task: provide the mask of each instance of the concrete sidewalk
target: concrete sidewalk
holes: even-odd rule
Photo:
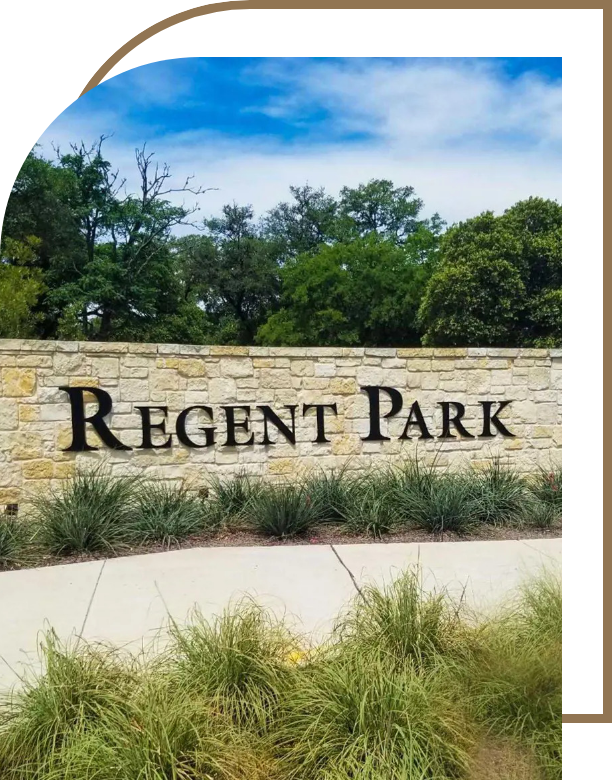
[[[101,640],[137,648],[149,645],[168,621],[168,615],[182,623],[196,604],[205,616],[217,614],[233,599],[248,593],[287,619],[294,627],[319,639],[329,631],[337,615],[355,595],[361,583],[389,581],[409,565],[420,563],[426,589],[445,588],[457,598],[464,592],[469,605],[482,610],[493,607],[527,578],[545,569],[560,570],[561,538],[519,541],[480,541],[414,544],[364,544],[258,547],[198,548],[67,565],[0,573],[0,691],[14,684],[25,666],[39,667],[37,649],[41,629],[53,627],[63,640],[77,634],[89,640]]]

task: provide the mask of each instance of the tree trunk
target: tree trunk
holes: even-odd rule
[[[113,314],[110,309],[104,308],[102,312],[101,320],[100,333],[100,341],[106,341],[110,340],[112,331],[112,322]]]

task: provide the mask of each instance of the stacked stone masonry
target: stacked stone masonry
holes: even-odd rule
[[[561,350],[480,348],[454,349],[402,348],[290,348],[0,340],[0,506],[27,500],[32,491],[57,486],[58,482],[74,474],[76,467],[104,464],[113,474],[138,473],[165,480],[184,480],[193,487],[205,483],[209,475],[228,476],[240,471],[272,478],[290,479],[307,470],[341,468],[361,471],[415,457],[446,467],[479,466],[497,456],[524,472],[561,463]],[[137,449],[142,442],[140,406],[167,406],[167,434],[173,434],[171,449],[118,451],[105,448],[88,425],[87,441],[101,449],[93,452],[64,452],[72,441],[71,411],[66,392],[60,386],[100,387],[111,395],[114,407],[106,422],[124,444]],[[439,439],[443,401],[461,402],[465,407],[464,424],[477,435],[482,427],[482,401],[512,401],[498,416],[516,437]],[[405,404],[397,416],[381,422],[381,432],[391,438],[387,441],[363,441],[369,430],[369,402],[362,386],[389,386],[401,392]],[[203,404],[214,408],[214,422],[192,415],[189,434],[198,441],[198,425],[217,426],[215,446],[188,449],[176,440],[175,419],[183,408]],[[224,447],[224,414],[220,405],[251,406],[250,426],[256,438],[251,446]],[[289,424],[287,405],[297,405],[295,446],[271,428],[272,445],[262,445],[262,416],[256,405],[266,404]],[[302,415],[303,404],[337,404],[337,416],[328,415],[324,422],[329,443],[316,443],[316,415]],[[418,440],[419,429],[413,429],[409,440],[400,440],[412,402],[418,401],[433,439]],[[391,402],[381,393],[381,413],[388,411]],[[97,405],[87,403],[88,415]]]

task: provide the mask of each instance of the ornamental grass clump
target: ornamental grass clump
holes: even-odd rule
[[[249,504],[253,499],[262,485],[258,480],[248,475],[245,471],[241,470],[234,476],[230,478],[221,478],[213,476],[209,478],[210,490],[210,496],[208,509],[211,522],[218,525],[239,525],[244,522]]]
[[[110,553],[127,542],[129,521],[136,508],[140,482],[136,477],[114,477],[101,469],[90,471],[82,471],[53,491],[38,496],[34,503],[33,519],[37,527],[36,538],[47,551],[56,555],[67,555],[75,553]]]
[[[83,644],[62,645],[51,631],[45,636],[41,651],[46,673],[37,679],[24,678],[23,686],[3,701],[0,718],[0,777],[45,779],[54,775],[61,765],[61,752],[63,747],[87,736],[102,711],[124,706],[131,693],[132,674],[128,664],[109,649]]]
[[[401,574],[391,586],[364,586],[327,641],[311,648],[290,633],[283,623],[247,598],[209,621],[196,612],[185,626],[171,623],[170,636],[157,655],[129,653],[79,640],[63,646],[51,632],[43,640],[42,671],[37,678],[28,677],[0,703],[0,777],[21,780],[357,780],[480,780],[494,776],[528,780],[561,780],[561,588],[556,578],[546,575],[528,584],[507,606],[483,618],[455,608],[444,593],[430,594],[422,589],[418,570]]]
[[[438,534],[447,532],[468,533],[478,521],[478,502],[475,498],[470,478],[465,475],[446,472],[436,475],[416,486],[407,485],[400,493],[396,492],[394,496],[394,504],[403,520],[409,526]]]
[[[450,648],[453,642],[460,638],[461,609],[452,605],[446,593],[424,592],[419,571],[408,570],[390,584],[379,587],[372,585],[362,586],[359,598],[354,601],[346,615],[341,618],[336,627],[336,634],[344,651],[350,649],[367,657],[382,657],[392,668],[399,669],[411,664],[418,669],[425,667]]]
[[[560,580],[555,576],[545,575],[526,585],[519,601],[475,628],[469,640],[449,662],[454,668],[463,688],[466,703],[473,717],[490,735],[514,740],[532,753],[541,767],[545,777],[554,780],[561,779],[561,722],[562,602]]]
[[[391,531],[395,525],[395,518],[387,499],[371,489],[364,489],[356,494],[348,504],[345,510],[344,519],[347,529],[353,534],[366,534],[378,539]]]
[[[398,671],[391,670],[383,659],[366,658],[359,654],[348,653],[317,661],[299,674],[279,716],[275,734],[287,780],[335,780],[404,778],[430,780],[465,776],[469,761],[470,731],[460,711],[433,674],[418,672],[410,666]]]
[[[250,527],[263,534],[280,539],[290,538],[304,533],[313,527],[320,515],[320,511],[316,496],[311,495],[306,484],[265,484],[252,494],[245,511],[247,522]]]
[[[496,457],[483,469],[468,477],[472,482],[475,513],[475,519],[480,523],[498,526],[511,524],[519,518],[528,496],[527,486],[523,477],[508,466],[503,464],[500,458]]]
[[[350,501],[351,493],[358,485],[359,479],[348,474],[345,467],[338,470],[320,470],[308,477],[305,482],[307,492],[318,511],[317,522],[342,522],[346,513],[346,509]]]
[[[530,486],[532,494],[540,501],[547,504],[555,510],[558,517],[561,517],[562,509],[562,468],[554,469],[551,470],[541,469],[532,481]]]
[[[558,526],[561,518],[560,508],[553,503],[547,501],[543,501],[536,497],[532,496],[527,496],[522,506],[519,518],[522,526],[527,528],[550,529]]]
[[[228,717],[234,725],[262,730],[274,716],[281,697],[292,680],[292,671],[288,662],[296,646],[296,642],[282,623],[274,620],[271,615],[251,600],[244,599],[209,622],[196,612],[190,625],[183,628],[174,625],[172,631],[173,642],[171,651],[174,659],[176,684],[191,695],[202,696],[212,703],[215,709]]]
[[[126,523],[126,533],[132,543],[141,544],[156,542],[169,546],[191,535],[202,531],[206,528],[209,515],[203,502],[198,496],[181,485],[177,486],[163,483],[143,483],[137,494],[133,510]]]
[[[15,516],[0,513],[0,569],[16,567],[23,563],[27,555],[27,551],[29,540],[31,535],[27,526]]]

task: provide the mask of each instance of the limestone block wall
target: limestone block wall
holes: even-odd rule
[[[155,478],[203,483],[209,474],[228,475],[242,471],[267,477],[290,478],[315,467],[363,470],[415,456],[434,462],[441,468],[483,464],[497,454],[523,472],[561,462],[561,350],[466,348],[462,349],[290,348],[0,340],[0,506],[25,500],[32,490],[52,486],[73,474],[76,466],[103,463],[114,473],[139,472]],[[111,395],[113,408],[105,420],[110,430],[129,450],[107,449],[88,424],[87,443],[100,449],[87,452],[64,451],[72,442],[71,408],[65,387],[98,387]],[[363,441],[370,429],[370,400],[363,386],[387,386],[401,392],[403,409],[379,424],[388,441]],[[160,429],[152,429],[152,441],[159,445],[172,435],[170,448],[142,450],[142,407],[167,407],[165,436]],[[498,415],[515,437],[482,438],[483,401],[493,402],[493,410],[503,400],[512,401]],[[476,438],[461,437],[453,427],[454,438],[441,439],[443,401],[464,404],[463,424]],[[240,443],[253,434],[253,443],[227,447],[227,413],[222,406],[249,406],[247,428],[234,429]],[[295,445],[273,425],[268,426],[271,444],[264,444],[262,405],[268,405],[290,427],[292,405],[295,409]],[[196,447],[187,447],[176,438],[176,420],[182,410],[194,406],[210,406],[213,420],[201,409],[189,414],[186,431]],[[413,402],[418,402],[432,439],[419,439],[420,428],[411,425],[408,439],[400,439]],[[303,414],[305,404],[335,404],[337,416],[327,409],[324,419],[326,442],[315,442],[318,433],[315,409]],[[381,391],[380,417],[391,409],[391,397]],[[202,427],[214,428],[214,444],[206,447]],[[86,415],[97,411],[97,401],[86,394]],[[150,410],[152,424],[164,421],[164,411]],[[235,410],[234,419],[244,421],[248,412]]]

